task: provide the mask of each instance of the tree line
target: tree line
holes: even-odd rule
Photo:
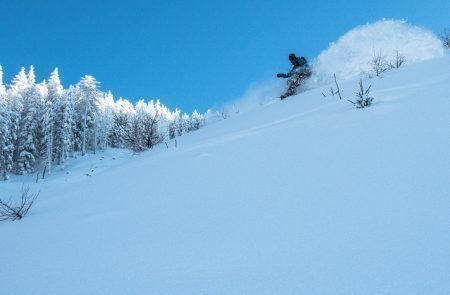
[[[49,173],[54,165],[63,166],[66,160],[79,154],[84,155],[89,152],[94,153],[107,147],[128,148],[138,152],[149,149],[164,141],[198,129],[205,123],[208,113],[201,114],[196,111],[189,115],[177,109],[171,110],[158,100],[145,101],[141,100],[134,104],[128,100],[121,98],[114,100],[112,93],[101,91],[99,82],[92,76],[86,74],[76,85],[72,85],[65,89],[62,85],[56,68],[48,80],[37,84],[33,66],[27,71],[23,67],[7,86],[3,84],[3,72],[0,65],[0,175],[6,181],[10,173],[21,174],[33,173],[40,164]]]

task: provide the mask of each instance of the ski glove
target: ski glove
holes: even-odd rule
[[[288,76],[286,74],[282,73],[278,73],[277,76],[277,78],[285,78]]]

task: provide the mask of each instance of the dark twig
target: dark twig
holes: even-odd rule
[[[6,202],[0,199],[0,221],[10,220],[14,221],[15,220],[19,220],[26,216],[29,211],[33,205],[39,194],[40,193],[32,194],[30,192],[29,187],[22,187],[21,196],[20,202],[14,203],[10,200]]]
[[[339,95],[339,99],[341,100],[342,98],[341,93],[337,80],[335,73],[334,75],[334,79],[337,89],[336,93]]]

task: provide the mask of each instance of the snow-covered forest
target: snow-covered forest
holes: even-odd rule
[[[67,158],[103,150],[108,147],[129,148],[138,151],[150,149],[157,144],[200,128],[207,118],[208,113],[200,114],[196,110],[190,115],[177,109],[171,110],[158,100],[145,101],[141,100],[134,104],[128,100],[120,98],[115,101],[111,92],[100,91],[100,83],[92,76],[86,75],[75,85],[65,89],[61,83],[57,68],[53,71],[48,81],[37,83],[33,66],[27,71],[23,67],[8,85],[3,84],[3,72],[0,65],[0,171],[2,179],[7,180],[10,173],[19,174],[33,173],[39,166],[46,173],[50,172],[53,165],[63,166]]]

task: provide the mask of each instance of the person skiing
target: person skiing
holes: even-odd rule
[[[278,73],[277,76],[279,78],[288,78],[287,82],[288,88],[285,94],[281,95],[279,99],[283,99],[287,97],[295,94],[296,90],[302,83],[305,80],[311,76],[311,71],[309,66],[305,57],[298,57],[293,53],[289,54],[289,59],[293,66],[290,72],[286,74],[282,73]]]

